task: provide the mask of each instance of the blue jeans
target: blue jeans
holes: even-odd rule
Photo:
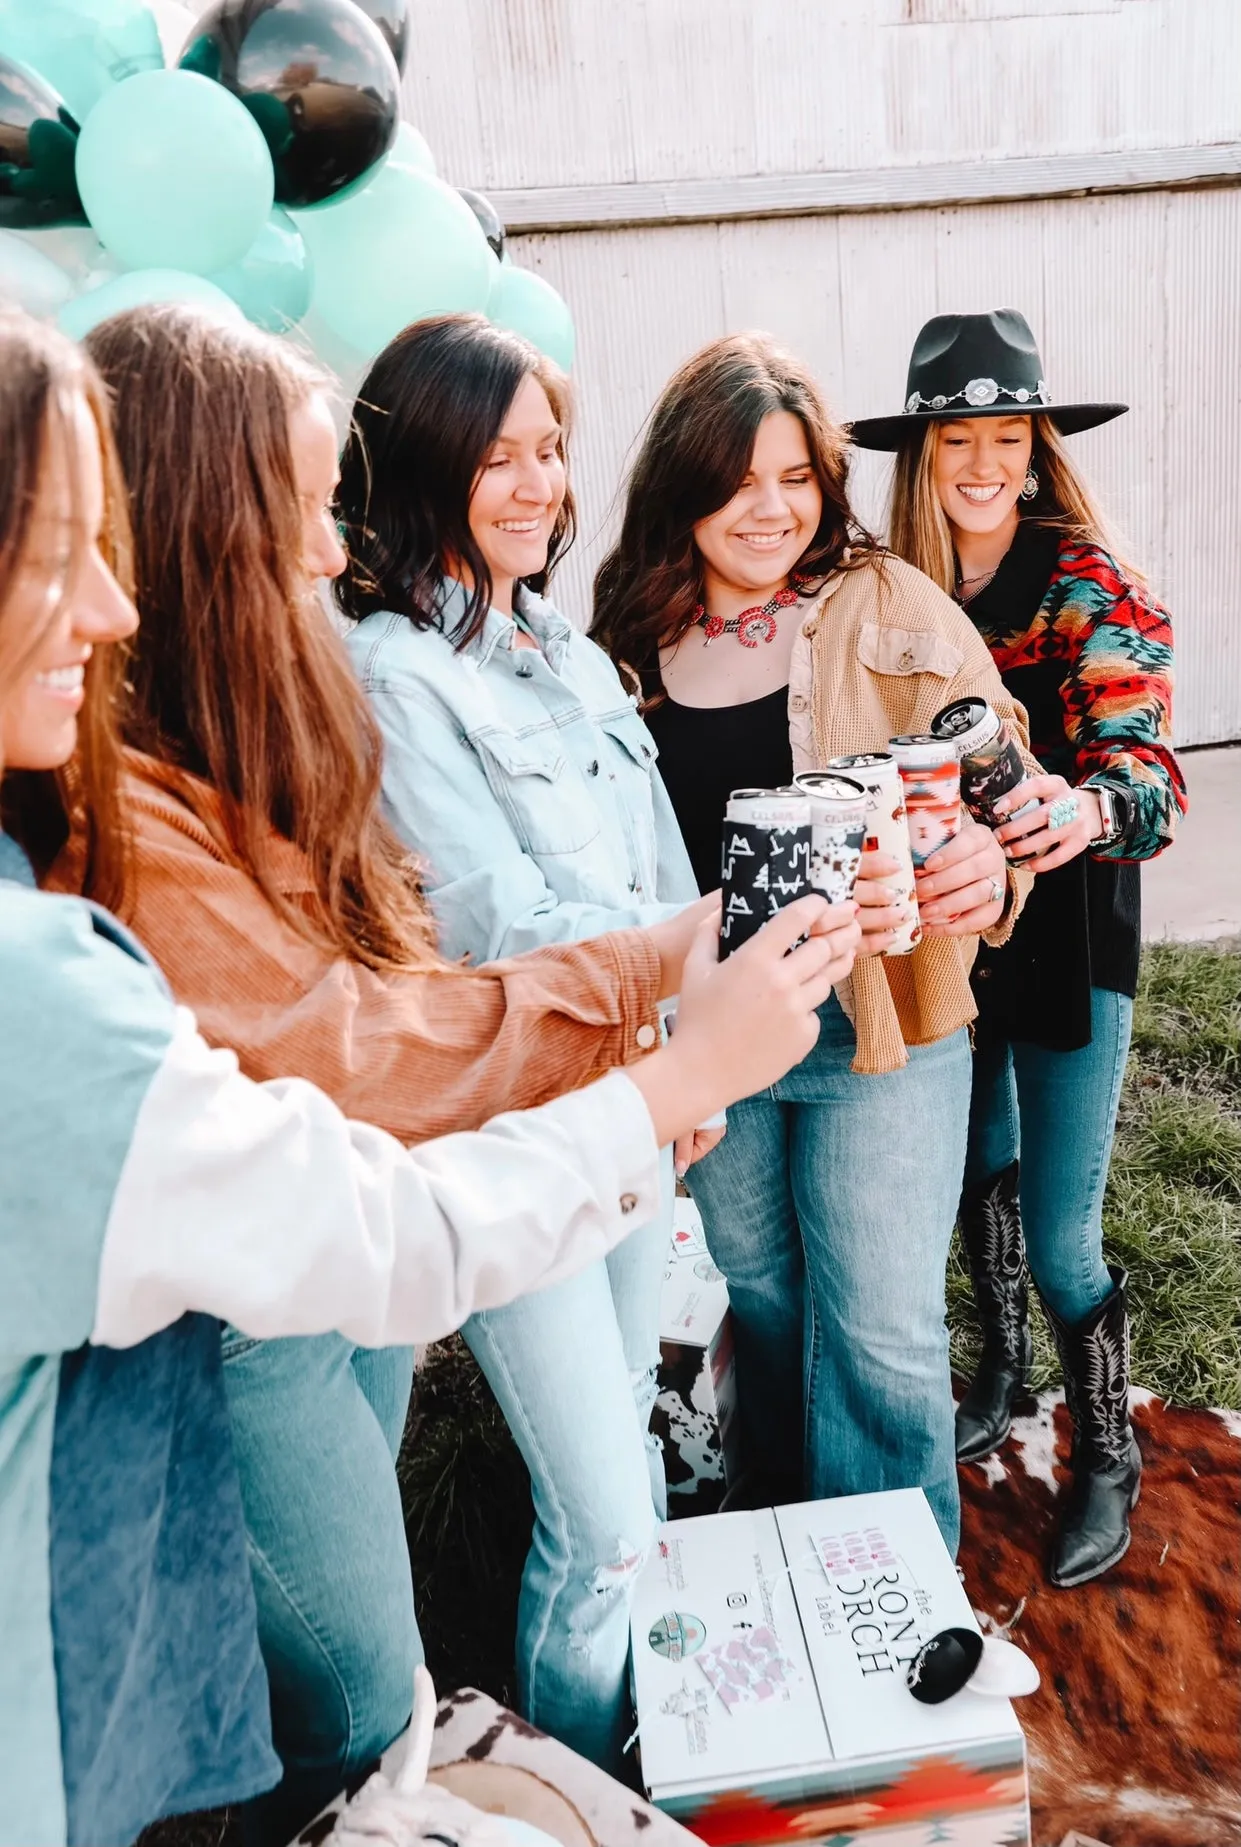
[[[279,1788],[256,1804],[247,1829],[249,1840],[284,1843],[340,1789],[347,1775],[378,1755],[409,1721],[414,1668],[422,1657],[395,1465],[413,1382],[412,1348],[358,1349],[338,1334],[259,1341],[228,1329],[223,1340],[224,1376],[241,1488],[262,1650],[271,1688],[273,1740],[286,1770]]]
[[[517,1681],[522,1712],[530,1721],[613,1774],[619,1772],[630,1723],[628,1679],[630,1605],[633,1587],[667,1503],[661,1452],[649,1429],[659,1355],[659,1298],[669,1242],[673,1188],[670,1150],[664,1151],[663,1211],[655,1222],[632,1233],[610,1256],[577,1276],[471,1319],[462,1331],[497,1399],[530,1472],[536,1521],[518,1600]]]
[[[1089,1046],[1070,1052],[1054,1051],[1023,1042],[984,1044],[975,1055],[966,1170],[966,1186],[982,1184],[1020,1158],[1020,1205],[1029,1266],[1042,1299],[1070,1326],[1084,1319],[1112,1293],[1113,1285],[1102,1256],[1102,1206],[1132,1026],[1133,1001],[1120,993],[1096,988],[1091,993],[1092,1037]]]
[[[944,1296],[947,1255],[960,1192],[969,1100],[970,1056],[966,1032],[909,1052],[908,1066],[883,1076],[854,1074],[854,1030],[834,998],[820,1011],[821,1035],[809,1057],[776,1085],[730,1109],[727,1134],[716,1150],[689,1170],[687,1183],[701,1211],[710,1252],[728,1280],[735,1325],[738,1402],[745,1452],[777,1473],[801,1476],[813,1498],[899,1487],[923,1487],[950,1550],[959,1542],[959,1511]]]

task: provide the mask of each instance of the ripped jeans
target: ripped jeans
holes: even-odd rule
[[[659,1300],[670,1235],[673,1189],[671,1149],[663,1151],[661,1212],[657,1220],[631,1234],[610,1256],[573,1278],[471,1319],[462,1332],[494,1392],[530,1472],[536,1520],[518,1604],[517,1663],[520,1704],[524,1717],[614,1775],[631,1725],[628,1681],[630,1600],[633,1585],[666,1507],[662,1455],[649,1430],[659,1352]]]

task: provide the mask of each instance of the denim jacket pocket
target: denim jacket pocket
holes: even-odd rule
[[[590,846],[600,832],[601,816],[554,736],[538,733],[526,736],[488,729],[471,739],[493,792],[510,820],[521,846],[535,857],[573,855]]]
[[[630,707],[613,714],[600,716],[596,722],[618,747],[624,757],[648,776],[658,757],[658,748],[653,737],[641,716]]]

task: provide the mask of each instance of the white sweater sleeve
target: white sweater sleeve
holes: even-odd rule
[[[338,1330],[359,1344],[378,1346],[442,1338],[479,1309],[495,1307],[582,1269],[658,1214],[658,1153],[646,1102],[622,1072],[537,1109],[500,1116],[477,1132],[455,1134],[408,1150],[374,1127],[347,1120],[321,1092],[299,1079],[256,1084],[240,1075],[233,1054],[208,1048],[182,1011],[166,1056],[144,1099],[111,1205],[102,1251],[93,1341],[119,1347],[135,1344],[192,1309],[216,1315],[259,1337]]]

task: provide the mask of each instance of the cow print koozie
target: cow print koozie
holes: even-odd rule
[[[811,825],[776,827],[726,819],[723,828],[722,883],[721,960],[751,938],[777,911],[810,891]]]

